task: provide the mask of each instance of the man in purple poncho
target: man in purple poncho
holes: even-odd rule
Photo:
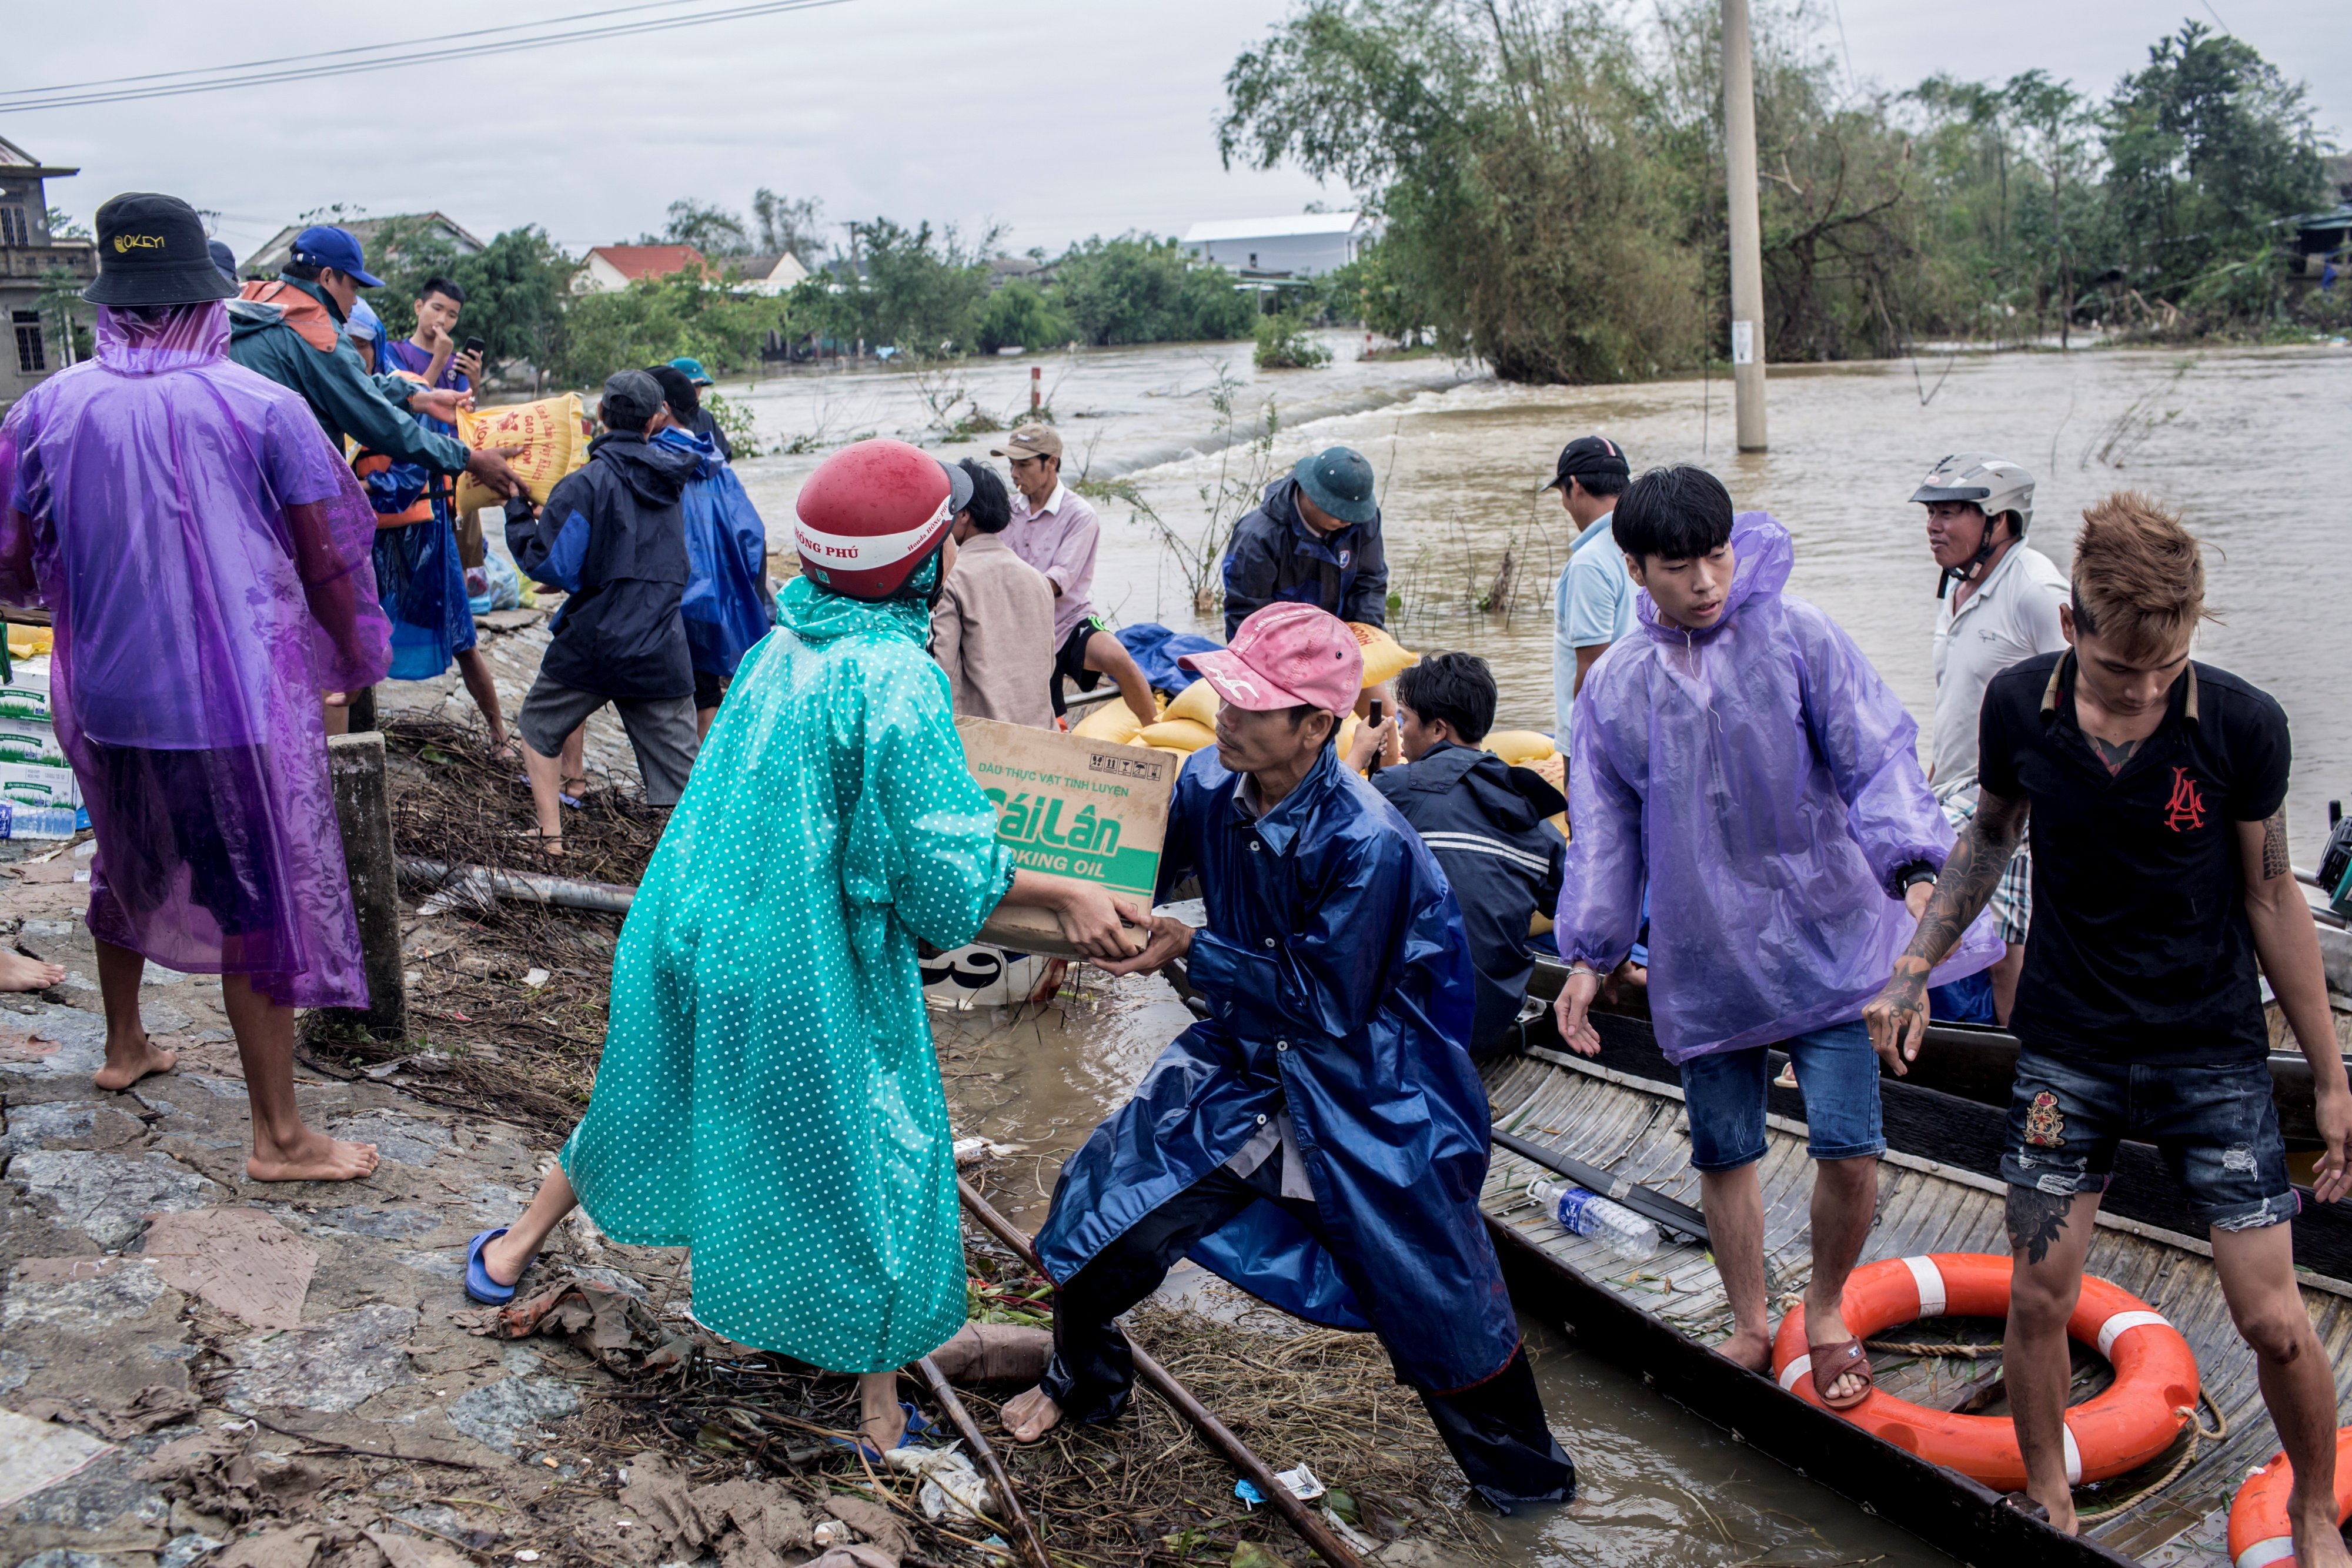
[[[99,1087],[118,1091],[176,1061],[145,1037],[137,999],[147,958],[182,971],[217,973],[248,1085],[255,1138],[247,1173],[257,1180],[351,1180],[375,1167],[373,1146],[334,1140],[304,1125],[296,1107],[291,1066],[295,1007],[365,1006],[368,995],[328,773],[320,694],[372,685],[388,665],[388,636],[369,564],[375,518],[362,489],[299,396],[228,361],[227,282],[212,263],[197,214],[175,197],[131,193],[100,209],[95,359],[55,375],[16,403],[0,427],[0,602],[47,605],[57,628],[50,688],[58,737],[79,782],[98,840],[89,912],[109,1030]]]
[[[1860,1018],[1915,927],[1954,839],[1916,759],[1916,726],[1851,639],[1815,606],[1781,593],[1793,560],[1789,533],[1765,513],[1735,514],[1722,483],[1695,466],[1647,473],[1619,498],[1612,528],[1637,586],[1637,632],[1612,644],[1590,672],[1574,702],[1569,844],[1556,927],[1560,955],[1571,967],[1558,1005],[1559,1031],[1569,1047],[1591,1056],[1601,1044],[1587,1013],[1603,977],[1628,955],[1648,892],[1650,997],[1658,1043],[1680,1069],[1704,1204],[1736,1328],[1722,1353],[1759,1371],[1770,1356],[1759,1160],[1765,1155],[1767,1048],[1781,1045],[1797,1067],[1817,1176],[1811,1203],[1812,1270],[1805,1299],[1811,1385],[1821,1404],[1847,1409],[1870,1395],[1870,1363],[1842,1317],[1843,1289],[1874,1219],[1882,1136],[1876,1055]],[[1984,967],[2000,955],[1997,934],[1979,922],[1937,981]]]

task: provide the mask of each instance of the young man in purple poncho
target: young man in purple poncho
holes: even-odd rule
[[[1602,1044],[1588,1013],[1603,977],[1628,955],[1648,892],[1651,1002],[1658,1042],[1681,1071],[1704,1206],[1736,1327],[1722,1354],[1760,1371],[1771,1354],[1758,1162],[1766,1153],[1767,1048],[1787,1050],[1801,1083],[1816,1178],[1811,1203],[1812,1270],[1804,1301],[1811,1355],[1797,1362],[1821,1404],[1848,1409],[1870,1395],[1870,1363],[1842,1316],[1843,1289],[1874,1220],[1882,1137],[1877,1063],[1862,1014],[1912,933],[1954,839],[1916,760],[1916,725],[1852,641],[1820,609],[1781,592],[1793,559],[1789,533],[1765,513],[1738,516],[1720,481],[1693,466],[1647,473],[1620,497],[1612,528],[1637,586],[1637,632],[1614,643],[1591,668],[1574,702],[1569,843],[1556,926],[1560,955],[1571,967],[1556,1010],[1562,1040],[1586,1056]],[[2000,955],[1998,936],[1980,922],[1936,979],[1983,968]]]
[[[84,297],[97,305],[96,358],[56,374],[16,403],[0,427],[0,602],[47,605],[57,628],[50,687],[57,733],[80,786],[98,839],[89,913],[108,1026],[100,1089],[121,1090],[177,1061],[146,1038],[137,1005],[145,962],[217,975],[248,1084],[255,1139],[247,1172],[260,1181],[354,1179],[375,1168],[374,1146],[333,1140],[302,1124],[291,1070],[295,1007],[365,1006],[368,995],[328,772],[320,694],[372,685],[388,665],[388,636],[369,563],[375,517],[358,483],[299,396],[229,361],[228,282],[213,264],[198,214],[176,197],[133,193],[110,200],[97,214],[100,272]]]

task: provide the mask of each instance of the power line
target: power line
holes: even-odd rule
[[[674,7],[698,0],[650,0],[646,3],[412,39],[205,68],[198,68],[55,85],[38,89],[0,89],[0,100],[77,92],[91,89],[193,77],[202,77],[341,57],[485,37],[493,34],[516,32],[638,11]]]
[[[0,108],[12,112],[158,99],[256,86],[272,85],[506,54],[614,37],[630,37],[845,4],[849,0],[762,0],[759,3],[684,17],[658,18],[540,37],[482,43],[475,42],[378,59],[343,61],[218,77],[215,79],[86,92],[47,89],[50,96],[0,102]]]

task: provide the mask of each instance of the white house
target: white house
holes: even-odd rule
[[[1297,214],[1266,218],[1209,221],[1195,224],[1180,241],[1195,258],[1220,266],[1246,277],[1307,277],[1328,272],[1354,261],[1373,235],[1372,226],[1360,212]]]
[[[734,286],[744,292],[771,297],[783,295],[809,276],[806,268],[793,253],[714,257],[715,266],[740,279]]]
[[[593,247],[587,252],[582,269],[574,277],[572,287],[574,293],[611,293],[622,291],[639,279],[666,277],[691,270],[711,271],[710,265],[694,246],[680,245],[616,245]]]
[[[339,223],[361,243],[372,272],[383,272],[383,263],[396,263],[400,254],[400,236],[429,235],[461,255],[479,254],[487,247],[482,241],[438,211],[374,219],[356,218]],[[274,277],[290,258],[294,240],[309,224],[288,225],[242,263],[240,275],[247,277]]]

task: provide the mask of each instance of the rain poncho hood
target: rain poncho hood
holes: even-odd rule
[[[1591,671],[1575,702],[1568,847],[1557,921],[1560,956],[1606,972],[1625,957],[1637,934],[1646,881],[1650,918],[1648,992],[1660,1044],[1671,1060],[1759,1045],[1856,1018],[1885,983],[1916,928],[1890,879],[1914,861],[1941,869],[1954,839],[1916,762],[1916,725],[1853,641],[1819,608],[1782,591],[1794,559],[1789,533],[1766,513],[1742,513],[1732,530],[1736,573],[1723,616],[1705,632],[1664,626],[1647,592],[1636,599],[1642,634],[1615,643]],[[1930,981],[1937,985],[1988,967],[2003,951],[1990,918],[1980,917]]]
[[[766,581],[766,536],[763,523],[740,482],[710,437],[673,427],[660,432],[656,444],[689,455],[695,465],[679,495],[690,573],[679,608],[696,672],[731,678],[745,653],[770,630],[772,614]]]
[[[827,592],[803,578],[786,585],[780,627],[746,657],[640,886],[616,950],[608,1033],[590,1109],[561,1156],[585,1209],[615,1240],[692,1249],[695,1317],[730,1338],[845,1373],[892,1370],[936,1349],[965,1321],[965,1276],[950,1132],[920,985],[917,941],[947,949],[968,944],[1012,882],[1012,861],[994,841],[995,813],[967,769],[943,674],[925,653],[929,618],[920,603],[866,603]]]
[[[93,360],[54,375],[17,402],[0,428],[0,601],[47,605],[56,621],[50,695],[57,733],[80,782],[99,840],[88,922],[94,934],[182,971],[246,973],[273,1000],[299,1006],[366,1005],[367,994],[328,773],[320,692],[372,685],[387,667],[386,632],[369,562],[375,518],[358,483],[299,396],[227,361],[228,318],[216,301],[152,315],[100,307]]]
[[[1285,1103],[1324,1224],[1339,1247],[1328,1251],[1278,1204],[1260,1200],[1193,1248],[1192,1260],[1276,1306],[1319,1324],[1380,1333],[1402,1378],[1421,1390],[1447,1394],[1498,1373],[1519,1344],[1512,1306],[1476,1204],[1489,1160],[1486,1095],[1465,1050],[1475,1002],[1460,910],[1436,862],[1404,821],[1327,747],[1303,782],[1261,819],[1239,801],[1242,777],[1223,769],[1213,749],[1195,753],[1179,777],[1161,855],[1160,896],[1196,873],[1202,883],[1208,925],[1195,935],[1187,968],[1211,1011],[1169,1046],[1123,1107],[1066,1164],[1038,1250],[1056,1280],[1067,1281],[1108,1242],[1234,1155]]]

